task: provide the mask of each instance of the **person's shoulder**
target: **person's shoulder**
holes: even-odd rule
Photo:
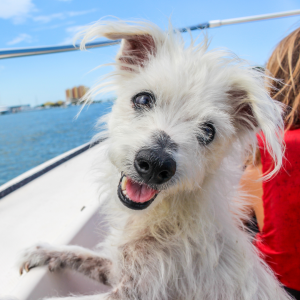
[[[291,145],[295,144],[296,145],[300,145],[300,128],[291,128],[291,129],[285,132],[284,138],[286,145]]]

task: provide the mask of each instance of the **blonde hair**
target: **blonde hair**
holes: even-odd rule
[[[267,63],[266,68],[272,78],[269,80],[267,89],[268,89],[270,95],[273,99],[285,104],[284,118],[285,126],[285,131],[294,128],[300,127],[300,28],[295,30],[282,40],[278,44],[272,54]],[[255,165],[260,165],[261,161],[260,150],[257,148],[254,160]],[[247,160],[246,165],[251,164],[253,161],[252,157]]]
[[[266,68],[276,80],[271,80],[271,85],[274,87],[269,89],[270,94],[273,99],[283,103],[286,107],[284,118],[285,124],[285,129],[288,130],[292,127],[299,127],[300,123],[299,115],[300,109],[300,28],[298,28],[282,40],[277,46],[273,52],[267,64]]]

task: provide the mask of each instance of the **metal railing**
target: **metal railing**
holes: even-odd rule
[[[291,16],[300,15],[300,9],[298,10],[268,14],[253,16],[239,18],[220,20],[214,20],[196,25],[183,28],[179,29],[180,32],[192,31],[201,29],[218,27],[226,25],[257,21]],[[0,59],[36,55],[55,53],[59,53],[63,52],[79,50],[80,48],[78,44],[76,45],[72,45],[50,46],[46,47],[24,48],[14,49],[0,50]],[[86,49],[92,48],[96,48],[109,46],[119,44],[120,40],[111,41],[107,40],[105,41],[95,42],[86,44]]]

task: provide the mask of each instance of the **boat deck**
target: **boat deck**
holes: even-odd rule
[[[20,276],[16,263],[21,250],[38,242],[47,242],[51,244],[74,244],[92,248],[101,240],[101,231],[97,226],[101,219],[101,214],[98,213],[101,202],[97,194],[97,188],[93,174],[93,164],[99,148],[97,145],[52,169],[29,183],[7,195],[0,200],[0,238],[1,242],[0,269],[0,296],[7,295],[15,296],[22,300],[35,300],[40,297],[49,296],[66,295],[70,293],[88,293],[104,290],[102,286],[80,276],[69,273],[65,274],[50,274],[46,268],[34,269]],[[85,146],[74,149],[29,171],[0,187],[0,193],[19,182],[52,166]]]

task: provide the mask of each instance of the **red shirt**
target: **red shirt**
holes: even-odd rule
[[[284,138],[286,145],[285,157],[283,161],[283,166],[277,175],[270,180],[263,182],[264,225],[261,233],[257,234],[257,238],[256,245],[264,256],[265,260],[273,270],[281,282],[288,287],[300,291],[300,129],[287,131]],[[263,173],[267,173],[273,167],[271,155],[264,149],[263,140],[259,139],[262,167]]]

